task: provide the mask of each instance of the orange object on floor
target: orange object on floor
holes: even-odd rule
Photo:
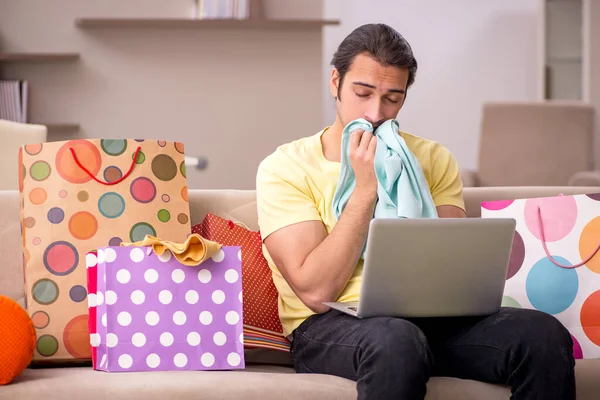
[[[0,296],[0,385],[5,385],[13,381],[29,364],[32,360],[36,343],[36,334],[33,322],[26,311],[17,303],[8,297]]]

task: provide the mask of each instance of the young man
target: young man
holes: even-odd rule
[[[356,132],[351,136],[350,158],[356,179],[356,187],[338,220],[333,214],[332,203],[340,171],[341,134],[347,123],[363,117],[377,127],[384,121],[395,118],[403,105],[409,88],[415,79],[417,64],[409,44],[398,32],[383,24],[370,24],[358,28],[341,43],[333,58],[330,91],[336,102],[337,116],[334,124],[315,135],[281,146],[261,163],[257,175],[257,189],[259,224],[264,240],[265,253],[273,272],[274,281],[280,295],[279,312],[285,332],[292,340],[292,359],[297,372],[331,374],[357,381],[358,399],[424,399],[428,378],[434,374],[511,385],[514,399],[575,399],[574,361],[570,334],[554,317],[538,311],[508,308],[490,317],[406,319],[394,318],[358,319],[324,306],[323,301],[358,301],[362,269],[361,253],[377,199],[377,183],[373,163],[377,138],[368,132]],[[457,163],[449,151],[436,142],[399,132],[420,162],[440,218],[465,217],[461,180]]]

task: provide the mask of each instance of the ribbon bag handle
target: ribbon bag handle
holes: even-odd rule
[[[77,166],[89,175],[92,179],[101,184],[108,186],[115,185],[123,181],[132,173],[133,169],[137,162],[139,154],[141,150],[141,146],[138,147],[135,153],[133,161],[130,168],[128,172],[119,179],[113,182],[105,182],[101,181],[94,176],[86,167],[84,167],[78,159],[75,153],[75,151],[71,146],[69,149]]]
[[[579,267],[584,265],[592,259],[600,249],[600,243],[596,248],[589,257],[577,264],[569,266],[570,265],[564,265],[556,261],[551,255],[547,247],[543,225],[542,219],[541,210],[540,206],[537,207],[538,220],[540,232],[541,239],[544,250],[548,258],[556,265],[562,268],[571,269]]]

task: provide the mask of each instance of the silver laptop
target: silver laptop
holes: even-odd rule
[[[415,219],[394,218],[390,219],[375,219],[371,221],[368,235],[359,301],[354,303],[323,303],[328,306],[359,318],[386,316],[412,318],[423,317],[475,316],[490,315],[500,310],[516,223],[514,219],[497,218]]]

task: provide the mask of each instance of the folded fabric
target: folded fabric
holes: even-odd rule
[[[221,244],[208,240],[197,234],[193,234],[188,237],[184,243],[178,243],[164,240],[148,235],[141,241],[133,243],[121,243],[121,246],[151,246],[154,252],[160,257],[166,251],[170,251],[177,260],[182,264],[188,266],[196,266],[200,264],[217,253],[222,248]]]
[[[399,126],[396,120],[388,120],[378,127],[374,134],[378,137],[374,165],[378,183],[378,199],[374,213],[374,218],[438,218],[437,212],[426,180],[419,162],[399,133]],[[356,185],[356,180],[350,161],[349,143],[351,132],[358,130],[373,132],[373,125],[364,119],[357,119],[348,124],[342,132],[341,169],[337,187],[332,204],[334,215],[339,218],[349,199]]]

